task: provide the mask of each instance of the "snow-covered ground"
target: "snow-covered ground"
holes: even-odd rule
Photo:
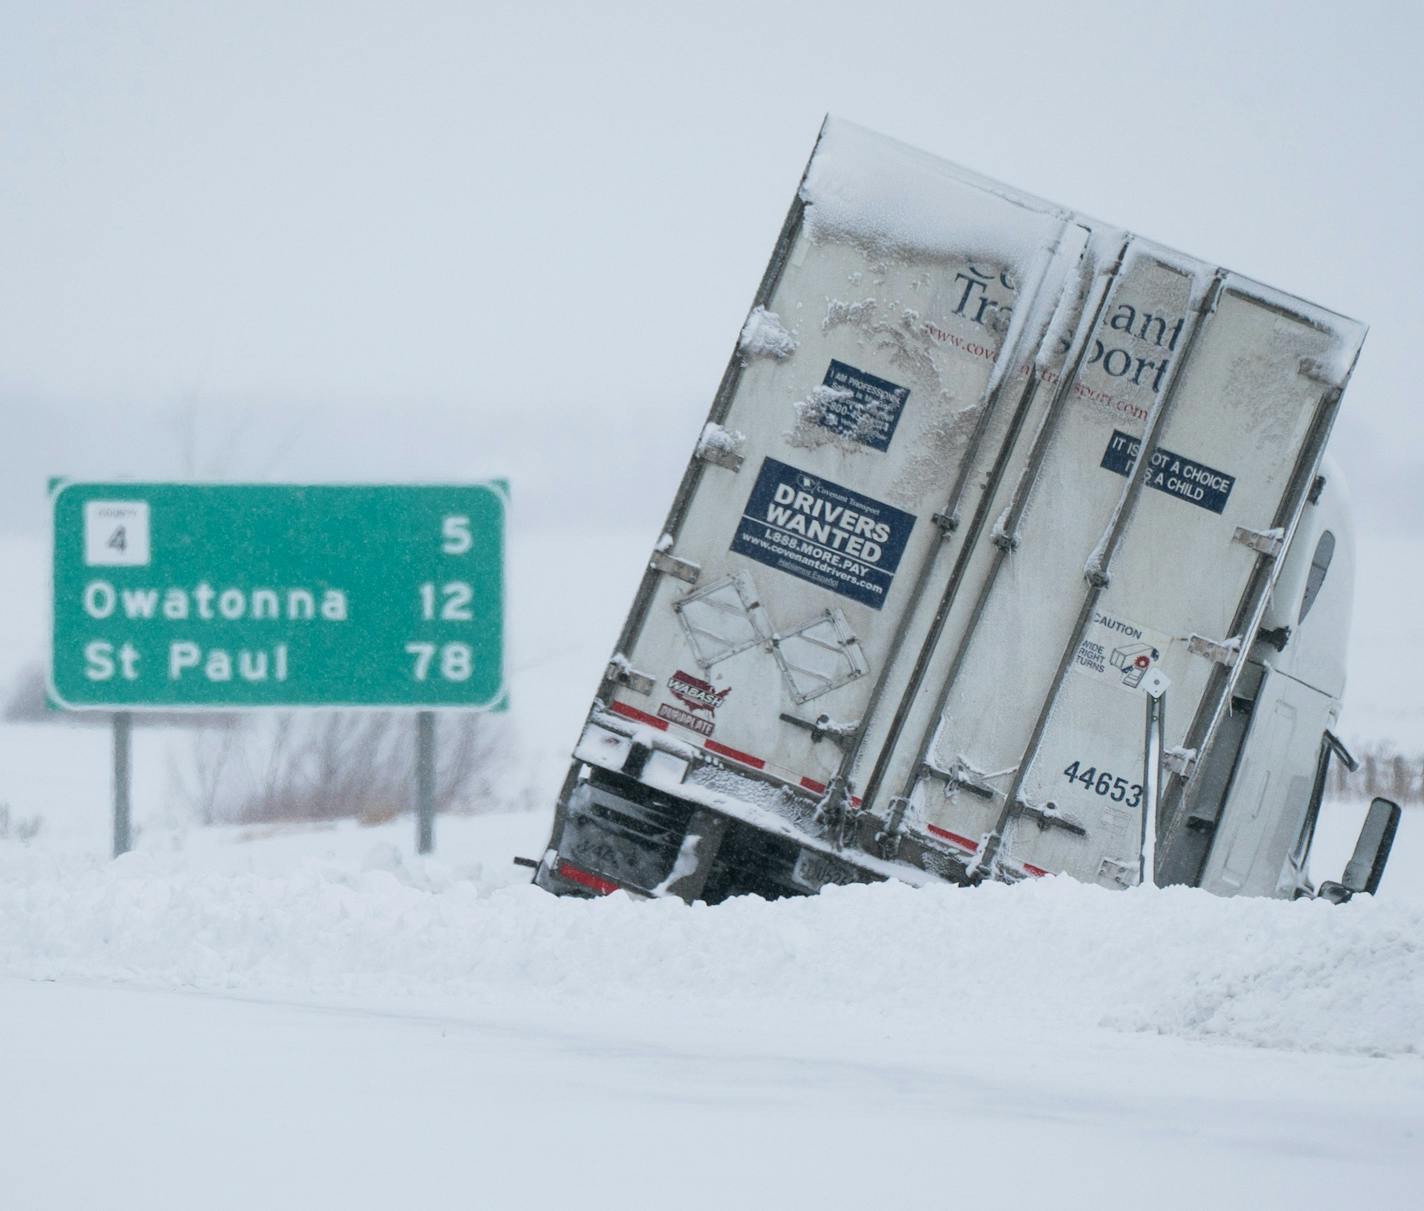
[[[745,1013],[654,1004],[635,1014],[594,1004],[574,1014],[530,1003],[489,1011],[429,1007],[383,1012],[6,982],[6,1024],[29,1041],[8,1066],[0,1176],[12,1206],[181,1208],[461,1206],[528,1207],[922,1206],[965,1197],[996,1205],[1110,1206],[1150,1191],[1150,1206],[1285,1207],[1301,1201],[1411,1207],[1418,1178],[1418,1077],[1365,1060],[1208,1050],[1169,1040],[1105,1038],[1072,1030],[955,1036],[952,1018],[911,1037],[836,1013],[808,1021],[795,1012]]]
[[[1418,1206],[1420,1073],[1377,1060],[1229,1049],[1050,1025],[1017,1030],[961,1021],[951,1006],[911,1033],[899,1021],[798,1005],[665,1002],[569,1007],[532,997],[491,1008],[417,1003],[401,1008],[302,1005],[0,980],[4,1020],[13,1041],[0,1112],[0,1184],[11,1207],[175,1209],[462,1207],[919,1207],[964,1200],[990,1206],[1267,1208],[1300,1205]]]
[[[1190,891],[1110,893],[1056,879],[1012,888],[848,888],[796,902],[739,901],[714,909],[662,902],[556,900],[530,887],[510,856],[539,852],[546,814],[441,819],[438,858],[416,859],[408,817],[373,828],[147,829],[135,854],[105,861],[102,824],[0,845],[0,997],[6,1096],[0,1099],[0,1187],[6,1207],[377,1207],[433,1201],[488,1207],[610,1206],[666,1200],[683,1207],[904,1205],[948,1197],[1095,1207],[1150,1190],[1152,1206],[1278,1207],[1344,1199],[1377,1207],[1414,1206],[1424,1171],[1424,848],[1408,817],[1385,895],[1344,907],[1221,899]],[[1327,815],[1326,848],[1347,848],[1354,809],[1340,804]]]

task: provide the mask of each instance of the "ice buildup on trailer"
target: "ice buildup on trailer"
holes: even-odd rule
[[[844,121],[826,121],[576,747],[536,882],[557,893],[671,895],[714,902],[735,894],[788,895],[848,881],[1023,879],[1062,874],[1115,888],[1153,878],[1232,894],[1315,895],[1306,866],[1329,761],[1350,759],[1336,738],[1352,587],[1351,538],[1342,482],[1323,454],[1365,327],[1321,307],[994,182]],[[1336,900],[1377,886],[1399,809],[1379,801],[1346,880],[1319,889]]]

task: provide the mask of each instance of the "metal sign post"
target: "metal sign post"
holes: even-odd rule
[[[115,712],[112,719],[113,755],[113,856],[117,858],[131,849],[131,715],[126,711]]]
[[[1159,669],[1153,668],[1143,677],[1141,685],[1146,697],[1146,715],[1144,757],[1142,833],[1139,864],[1139,884],[1147,882],[1150,877],[1155,884],[1155,861],[1162,779],[1162,764],[1165,739],[1165,694],[1171,682]]]
[[[507,706],[503,649],[504,541],[507,486],[496,481],[465,485],[207,485],[164,483],[57,483],[52,492],[53,533],[51,701],[61,709],[112,711],[114,732],[114,851],[121,854],[130,846],[130,711],[380,708],[417,710],[417,847],[423,853],[433,846],[435,709],[500,710]]]
[[[429,711],[421,711],[416,714],[417,850],[418,854],[427,854],[433,851],[435,802],[435,714]]]

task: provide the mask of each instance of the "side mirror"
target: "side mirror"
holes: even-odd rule
[[[1375,798],[1371,804],[1359,836],[1353,856],[1346,866],[1341,882],[1353,892],[1376,893],[1390,854],[1402,813],[1399,805],[1387,799]]]
[[[1343,903],[1357,893],[1374,894],[1378,889],[1395,837],[1402,813],[1399,805],[1385,798],[1377,797],[1372,802],[1364,820],[1354,852],[1339,882],[1322,882],[1318,892],[1319,896],[1337,903]]]

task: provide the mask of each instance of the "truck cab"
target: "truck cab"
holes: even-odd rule
[[[1215,893],[1300,898],[1317,894],[1310,872],[1311,850],[1332,763],[1340,760],[1353,770],[1354,760],[1335,733],[1341,713],[1354,588],[1355,550],[1348,492],[1341,468],[1327,455],[1284,563],[1222,732],[1207,759],[1192,798],[1188,826],[1192,843],[1179,849],[1172,864],[1158,872],[1161,881],[1195,883]]]

